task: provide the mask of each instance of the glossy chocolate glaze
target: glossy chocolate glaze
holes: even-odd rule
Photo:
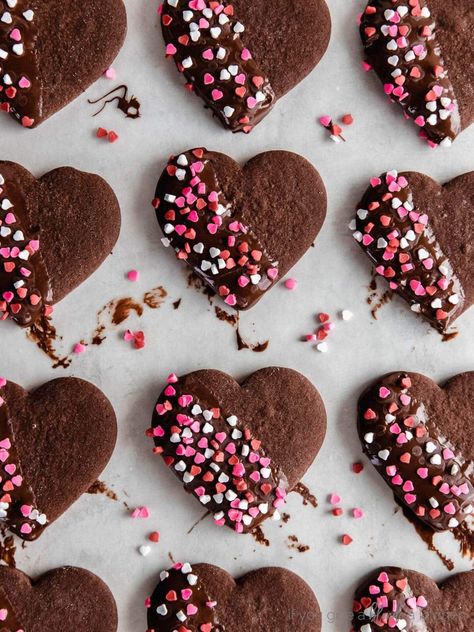
[[[38,321],[45,312],[45,308],[52,300],[52,292],[49,278],[40,254],[39,228],[32,226],[27,211],[27,204],[21,191],[16,182],[5,181],[0,172],[0,320],[9,317],[21,326],[28,326]]]
[[[38,34],[34,13],[35,3],[31,0],[18,0],[14,3],[7,0],[0,0],[0,109],[10,113],[26,127],[34,127],[36,122],[41,115],[41,86],[39,80],[36,45]]]
[[[37,509],[35,494],[24,478],[19,457],[15,445],[15,437],[9,417],[8,403],[4,388],[0,388],[0,452],[1,472],[0,483],[1,487],[0,506],[0,524],[4,524],[9,530],[25,540],[36,540],[47,526],[47,520],[45,515],[40,513]]]
[[[148,632],[174,632],[181,629],[191,632],[222,632],[225,628],[218,623],[216,608],[216,602],[212,600],[198,575],[194,574],[192,567],[188,564],[177,563],[170,570],[161,572],[159,583],[151,597],[148,610]]]
[[[223,124],[234,132],[249,132],[271,109],[275,100],[275,95],[269,81],[242,40],[241,34],[246,30],[235,14],[233,5],[226,0],[217,3],[207,0],[165,0],[162,12],[162,26],[164,38],[167,45],[167,54],[173,57],[178,68],[184,75],[194,91],[219,118]]]
[[[429,605],[425,597],[414,593],[403,570],[395,567],[389,567],[384,569],[380,569],[357,589],[353,609],[353,627],[355,631],[368,632],[391,632],[395,630],[404,630],[404,632],[430,632],[425,620],[424,611]]]
[[[456,529],[459,525],[472,516],[474,511],[474,466],[472,460],[463,454],[440,432],[423,403],[414,393],[410,376],[404,373],[394,373],[383,378],[367,390],[360,398],[358,408],[358,432],[365,452],[373,464],[401,501],[420,519],[436,531]]]
[[[436,32],[436,23],[429,10],[429,0],[371,0],[363,14],[360,30],[368,61],[383,83],[386,94],[402,107],[407,117],[412,118],[421,129],[423,134],[433,144],[450,144],[461,131],[461,122],[459,110],[452,84],[450,80]]]
[[[460,281],[431,228],[429,218],[429,208],[419,208],[416,197],[410,187],[409,176],[390,172],[374,180],[362,199],[357,210],[355,238],[375,265],[377,273],[388,281],[391,289],[399,294],[410,304],[412,311],[421,315],[441,333],[445,333],[451,324],[463,311],[465,293]]]
[[[182,481],[186,490],[198,497],[204,507],[213,513],[215,523],[219,526],[227,525],[240,533],[250,533],[269,516],[278,517],[277,508],[283,505],[288,484],[284,475],[266,455],[265,448],[245,425],[245,420],[237,418],[232,411],[225,411],[204,384],[194,382],[191,390],[184,378],[178,382],[169,384],[160,397],[153,418],[151,435],[154,439],[156,447],[166,463]]]
[[[278,263],[264,250],[252,229],[235,219],[239,212],[226,197],[219,182],[209,154],[206,149],[194,149],[172,158],[159,180],[156,192],[155,206],[157,218],[165,236],[163,242],[165,246],[172,246],[176,251],[177,257],[192,266],[197,274],[229,305],[238,309],[245,309],[255,302],[256,298],[266,292],[278,278]]]

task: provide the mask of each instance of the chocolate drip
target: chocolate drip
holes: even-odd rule
[[[457,102],[437,37],[436,23],[429,10],[429,3],[425,0],[371,0],[363,15],[361,25],[361,34],[369,63],[374,68],[384,85],[385,92],[391,99],[402,107],[407,117],[412,118],[422,130],[421,134],[434,146],[440,144],[449,145],[461,131],[461,120]]]
[[[38,36],[38,32],[35,22],[36,17],[32,8],[35,4],[28,0],[18,0],[14,3],[7,0],[0,0],[0,109],[9,113],[25,127],[34,127],[36,122],[41,116],[42,103],[38,69],[36,44]]]
[[[0,586],[0,632],[25,632],[22,626],[15,615],[12,605],[5,590]]]
[[[275,100],[275,95],[269,81],[260,68],[243,42],[241,35],[245,31],[245,27],[234,14],[234,6],[226,0],[217,3],[206,0],[168,0],[163,4],[162,17],[162,28],[165,41],[167,55],[173,57],[179,71],[183,73],[192,88],[205,102],[221,120],[223,124],[234,132],[242,131],[248,133],[271,109]]]
[[[23,475],[19,458],[15,445],[15,438],[9,416],[9,410],[4,387],[7,382],[0,378],[0,384],[4,384],[0,389],[0,458],[1,468],[0,481],[1,490],[0,503],[0,524],[2,520],[9,530],[25,540],[35,540],[40,536],[47,524],[47,517],[36,509],[36,500],[34,492],[28,484]]]
[[[430,632],[424,616],[424,611],[429,604],[423,595],[415,595],[403,570],[399,568],[391,567],[385,569],[381,569],[357,590],[353,607],[353,630],[364,632],[390,632],[394,630],[404,630],[404,632]]]
[[[27,216],[26,203],[15,182],[6,182],[0,173],[0,320],[9,317],[22,327],[34,324],[50,307],[46,304],[52,301],[52,294],[49,279],[39,251],[40,243],[37,228],[31,226]]]
[[[412,390],[411,378],[406,373],[396,373],[384,378],[363,394],[359,402],[358,429],[364,450],[373,464],[395,493],[412,512],[435,531],[454,530],[472,516],[474,511],[474,473],[473,462],[465,457],[439,430],[423,404]]]
[[[194,149],[171,159],[158,184],[154,203],[158,220],[165,236],[163,240],[164,246],[171,246],[176,250],[178,259],[186,261],[205,282],[231,306],[240,309],[245,309],[272,286],[278,277],[278,264],[265,250],[252,230],[237,219],[238,209],[234,209],[222,190],[207,149]]]
[[[443,251],[430,225],[427,210],[420,208],[406,178],[396,172],[390,172],[373,180],[362,200],[356,215],[354,237],[375,264],[377,273],[389,282],[390,289],[397,292],[410,304],[412,311],[422,315],[441,333],[445,333],[453,321],[462,313],[465,294],[460,281]]]
[[[182,629],[191,632],[223,632],[225,627],[219,624],[216,611],[217,602],[212,600],[198,575],[194,574],[191,564],[176,563],[170,570],[161,572],[160,581],[148,603],[148,624],[149,632],[175,632]]]
[[[215,523],[219,526],[228,526],[240,533],[249,533],[269,516],[279,517],[278,509],[285,503],[287,482],[283,474],[265,453],[264,447],[245,425],[245,421],[222,409],[217,401],[204,385],[193,386],[192,393],[184,381],[170,382],[158,400],[150,433],[156,444],[155,452],[162,454],[165,462],[183,482],[185,490],[196,495],[206,509],[213,513]]]

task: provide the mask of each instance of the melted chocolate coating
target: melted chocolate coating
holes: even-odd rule
[[[223,631],[224,627],[219,625],[215,608],[217,603],[211,599],[199,576],[193,573],[192,567],[188,564],[177,563],[169,570],[161,573],[159,582],[151,597],[148,612],[148,632],[174,632],[178,630],[186,630],[190,632],[214,632]]]
[[[163,243],[174,247],[178,258],[192,266],[208,285],[225,300],[228,305],[241,309],[251,307],[273,284],[278,278],[278,262],[262,247],[256,234],[248,227],[235,219],[238,209],[234,208],[224,194],[208,152],[204,149],[194,149],[172,158],[158,182],[155,203],[157,219],[165,235]]]
[[[404,630],[404,632],[430,632],[424,617],[424,609],[429,605],[427,600],[423,595],[415,594],[403,569],[392,567],[381,569],[357,589],[353,609],[353,630],[364,632],[390,632],[394,630]]]
[[[434,145],[451,143],[461,131],[461,120],[457,101],[436,33],[436,23],[429,10],[429,0],[371,0],[363,15],[360,30],[368,61],[383,83],[386,94],[402,107],[407,117],[412,118],[422,130],[422,135]]]
[[[186,491],[193,493],[208,510],[214,514],[215,523],[219,526],[227,525],[240,533],[250,532],[283,505],[288,485],[286,477],[267,455],[259,439],[253,436],[244,419],[238,419],[231,410],[224,410],[219,402],[201,381],[193,380],[192,386],[185,377],[178,381],[170,383],[164,390],[155,408],[151,432],[158,452],[162,454],[165,462],[183,482]]]
[[[358,432],[365,452],[373,464],[398,497],[420,519],[436,531],[455,529],[474,513],[474,475],[471,455],[465,455],[441,432],[414,387],[412,376],[406,373],[395,373],[384,377],[373,385],[361,396],[358,406]]]
[[[9,6],[6,0],[0,0],[0,99],[1,109],[9,112],[26,127],[34,127],[41,114],[41,90],[38,69],[36,44],[38,33],[35,20],[34,3],[30,0],[17,0],[14,7]]]
[[[45,311],[46,305],[52,301],[52,291],[49,277],[42,259],[40,251],[39,227],[31,227],[26,208],[27,204],[16,182],[5,181],[0,172],[0,320],[9,317],[21,326],[29,326],[39,319]]]
[[[421,315],[434,327],[442,333],[446,332],[452,323],[463,311],[465,296],[464,289],[449,260],[443,251],[430,224],[429,209],[420,208],[410,186],[409,175],[390,172],[374,180],[362,199],[357,210],[355,238],[376,266],[376,272],[389,282],[390,289],[397,292],[410,304],[412,311]]]
[[[1,387],[0,392],[0,452],[1,470],[0,483],[1,487],[0,506],[0,524],[3,523],[11,532],[15,533],[25,540],[36,540],[47,526],[46,516],[38,511],[35,494],[29,485],[23,474],[19,457],[15,444],[15,436],[9,418],[9,412],[5,389]]]
[[[244,32],[245,27],[234,13],[234,7],[227,0],[217,3],[206,0],[166,0],[163,6],[162,19],[162,29],[167,48],[167,54],[173,56],[179,71],[183,73],[197,95],[201,97],[219,118],[223,124],[234,132],[242,131],[247,133],[266,116],[274,104],[275,95],[268,79],[253,58],[251,52],[243,43],[240,34]]]

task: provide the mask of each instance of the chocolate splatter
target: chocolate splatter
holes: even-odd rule
[[[16,548],[13,536],[5,536],[4,531],[0,535],[0,561],[4,564],[12,568],[16,568],[16,559],[15,561]]]
[[[378,320],[377,315],[378,312],[383,306],[391,301],[393,297],[393,293],[391,290],[387,290],[382,293],[378,288],[377,283],[377,273],[372,269],[372,279],[368,287],[369,293],[367,299],[367,304],[372,307],[371,311],[371,315],[374,320]]]
[[[442,337],[442,342],[448,342],[452,340],[458,336],[459,335],[459,331],[455,330],[453,331],[444,333]]]
[[[114,501],[118,501],[119,500],[117,495],[114,491],[110,489],[104,481],[96,480],[90,487],[87,491],[88,494],[103,494],[108,498]]]
[[[189,535],[195,528],[197,526],[206,518],[210,515],[211,515],[211,511],[207,511],[194,523],[188,531],[187,534]]]
[[[161,286],[159,286],[149,291],[144,294],[143,301],[150,309],[155,309],[159,308],[162,304],[164,299],[166,298],[168,294],[166,290]]]
[[[56,328],[53,326],[50,318],[44,315],[42,315],[39,320],[27,328],[27,337],[35,343],[50,359],[55,364],[51,365],[53,369],[61,367],[65,369],[69,367],[72,361],[68,356],[60,357],[55,348],[55,344],[57,340],[62,338],[57,335]]]
[[[473,561],[474,557],[474,534],[465,522],[456,527],[452,532],[455,538],[459,544],[459,551],[463,557],[466,557]]]
[[[221,321],[226,322],[233,327],[238,326],[239,322],[239,313],[233,314],[229,313],[217,306],[215,306],[215,313],[217,318]]]
[[[301,482],[298,482],[292,491],[300,495],[303,499],[303,505],[307,505],[309,504],[315,508],[317,508],[318,504],[317,498],[311,492],[308,487]]]
[[[133,311],[140,317],[143,315],[144,305],[151,309],[158,309],[163,303],[168,294],[162,286],[158,286],[144,293],[142,300],[138,301],[131,297],[125,297],[117,299],[113,299],[103,306],[97,313],[97,325],[91,337],[91,344],[96,345],[100,345],[106,339],[106,335],[109,325],[116,326],[121,324],[129,318]]]
[[[116,107],[126,115],[126,118],[135,119],[140,118],[140,113],[141,105],[138,99],[133,95],[128,98],[128,87],[124,84],[123,84],[113,89],[101,97],[95,100],[88,100],[88,104],[95,105],[103,101],[104,101],[101,108],[92,116],[94,117],[101,113],[107,106],[109,104],[116,102]],[[109,99],[107,98],[116,93],[119,93]]]
[[[428,526],[428,525],[417,519],[411,510],[407,507],[394,494],[394,498],[397,504],[401,507],[403,514],[412,525],[417,533],[427,546],[429,550],[435,552],[446,568],[450,571],[454,570],[455,563],[438,550],[434,543],[434,538],[437,533]]]
[[[187,279],[187,284],[189,288],[193,288],[197,290],[202,292],[207,298],[210,305],[213,305],[213,299],[215,295],[214,291],[193,271],[189,271]]]
[[[285,524],[287,524],[289,521],[291,517],[290,514],[286,513],[282,513],[281,518],[282,522]]]
[[[236,331],[237,346],[239,351],[244,349],[248,349],[254,352],[260,353],[264,352],[268,348],[270,340],[260,343],[251,343],[243,339],[239,328],[237,328]]]
[[[175,310],[179,309],[179,308],[181,304],[182,300],[181,298],[172,303],[173,306],[174,311]]]
[[[257,526],[250,532],[252,536],[257,543],[267,547],[271,546],[270,545],[270,541],[266,538],[262,529],[261,526]]]
[[[288,535],[288,540],[287,544],[288,548],[297,550],[300,553],[304,553],[311,549],[309,545],[305,545],[300,543],[298,537],[295,535],[290,535],[289,537]]]

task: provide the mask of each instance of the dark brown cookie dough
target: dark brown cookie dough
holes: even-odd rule
[[[161,574],[159,583],[148,603],[148,632],[172,632],[181,624],[187,629],[207,632],[253,630],[261,632],[319,632],[321,628],[321,616],[319,604],[311,588],[296,574],[281,568],[262,568],[235,580],[221,568],[207,564],[178,564]]]
[[[115,445],[117,430],[115,413],[108,399],[98,388],[88,382],[75,378],[69,377],[50,381],[30,394],[19,386],[2,378],[0,392],[1,401],[0,412],[0,445],[3,481],[0,508],[7,501],[4,518],[6,527],[24,539],[36,539],[44,529],[57,519],[83,493],[95,482],[109,461]]]
[[[238,309],[246,309],[252,306],[300,259],[315,240],[325,219],[327,203],[325,187],[318,173],[308,161],[296,154],[283,151],[266,152],[253,158],[243,167],[226,155],[201,149],[193,149],[171,158],[158,183],[154,203],[158,220],[164,234],[163,244],[174,247],[179,259],[186,261],[227,304]]]
[[[471,0],[370,0],[361,20],[361,34],[368,62],[378,75],[384,85],[385,94],[402,107],[407,117],[413,119],[420,130],[420,136],[428,141],[431,146],[450,145],[460,132],[474,121],[474,63],[472,59],[472,27],[474,23],[474,9]]]
[[[455,574],[439,585],[426,575],[410,570],[394,567],[385,567],[377,570],[367,577],[356,592],[353,608],[353,631],[358,632],[388,632],[395,629],[407,632],[470,632],[474,615],[474,571]]]
[[[118,53],[124,41],[127,24],[125,7],[122,0],[82,0],[80,4],[72,0],[18,0],[13,6],[3,0],[0,4],[0,53],[0,108],[10,113],[25,127],[35,127],[78,96],[108,68]]]
[[[106,584],[97,576],[86,570],[73,567],[63,567],[52,570],[33,581],[19,570],[0,566],[0,610],[6,618],[5,622],[8,632],[17,632],[20,628],[26,632],[87,632],[116,632],[118,623],[116,604],[113,596]]]
[[[233,131],[249,132],[272,108],[276,100],[293,88],[316,66],[327,49],[331,31],[331,21],[328,8],[324,0],[239,0],[217,3],[207,0],[164,0],[161,20],[167,55],[174,58],[179,71],[183,73],[192,89],[220,119],[224,125]],[[198,23],[199,29],[193,27]]]
[[[61,300],[92,274],[110,253],[119,236],[121,220],[118,200],[109,185],[99,176],[64,167],[54,170],[37,179],[20,165],[9,162],[0,162],[0,262],[0,316],[9,316],[20,325],[30,325],[42,316],[47,308]],[[12,248],[17,248],[21,251],[20,255],[13,256]],[[32,296],[37,298],[32,304]]]
[[[474,372],[462,373],[450,379],[442,388],[425,376],[414,373],[398,372],[383,376],[367,389],[360,398],[358,406],[358,432],[365,453],[401,502],[434,531],[468,531],[466,526],[474,513],[474,478],[470,467],[474,459],[474,437],[472,430],[474,419],[472,404],[474,393]]]
[[[393,171],[372,180],[358,207],[353,227],[355,238],[375,265],[376,272],[388,281],[390,289],[398,293],[409,303],[412,310],[427,319],[430,324],[442,333],[446,332],[458,317],[468,309],[474,301],[474,172],[467,173],[456,178],[443,186],[425,175],[415,172],[398,173]]]
[[[227,525],[240,533],[251,531],[264,520],[272,516],[277,518],[287,494],[291,492],[311,465],[323,442],[326,430],[326,415],[323,401],[314,386],[298,372],[284,368],[270,367],[258,371],[239,384],[227,374],[213,370],[196,371],[179,379],[172,374],[155,408],[150,434],[155,440],[155,451],[163,456],[165,462],[183,482],[186,490],[196,496],[213,515],[217,526]]]

